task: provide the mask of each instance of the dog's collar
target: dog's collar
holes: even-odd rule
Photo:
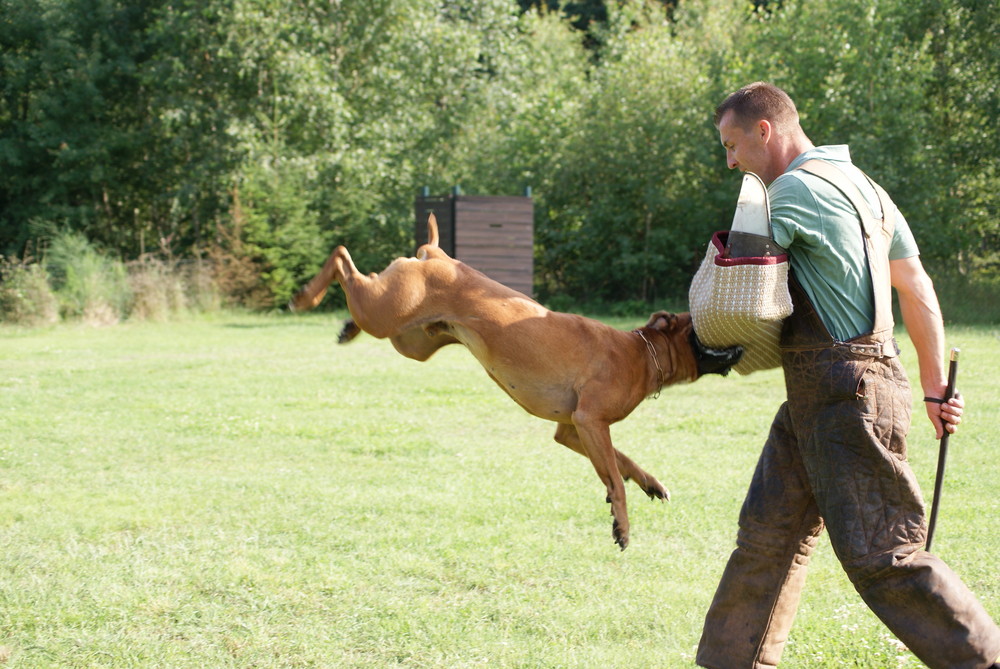
[[[664,385],[664,375],[655,352],[655,350],[650,341],[640,329],[633,330],[644,342],[657,370],[658,383],[658,387],[656,391],[652,396],[653,399],[657,399]]]

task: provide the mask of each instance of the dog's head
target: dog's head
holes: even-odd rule
[[[730,370],[741,358],[744,351],[742,345],[719,349],[706,347],[698,338],[696,333],[692,327],[689,336],[689,340],[697,361],[699,376],[703,374],[715,373],[726,376]]]
[[[662,332],[672,339],[677,340],[685,339],[690,347],[697,365],[697,376],[713,373],[727,375],[733,365],[739,361],[743,353],[743,348],[739,346],[721,349],[710,348],[701,343],[694,331],[689,311],[678,314],[664,311],[659,311],[652,314],[646,326]]]

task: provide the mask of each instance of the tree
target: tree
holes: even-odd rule
[[[847,0],[837,3],[626,0],[575,2],[518,0],[0,0],[0,247],[0,253],[17,256],[63,233],[80,232],[94,247],[128,260],[156,250],[175,258],[213,258],[219,271],[231,271],[235,298],[263,306],[278,304],[319,265],[336,242],[350,246],[360,267],[376,269],[413,248],[412,198],[423,185],[440,194],[459,183],[467,193],[518,194],[531,185],[536,201],[536,272],[539,296],[605,300],[682,298],[712,230],[728,227],[739,180],[726,170],[711,117],[715,104],[734,88],[759,78],[785,86],[797,101],[807,132],[818,142],[850,143],[857,162],[889,189],[912,225],[928,265],[977,273],[998,263],[1000,179],[991,148],[1000,128],[1000,50],[994,44],[999,5],[981,0]]]
[[[592,87],[579,112],[577,128],[559,162],[561,173],[552,178],[553,190],[542,194],[545,210],[539,224],[540,246],[539,265],[545,279],[540,291],[543,297],[561,293],[601,300],[660,300],[683,295],[712,231],[726,226],[737,185],[728,198],[720,185],[724,169],[715,154],[711,110],[714,106],[710,51],[704,39],[704,16],[684,13],[708,11],[703,2],[686,10],[683,4],[674,19],[660,6],[634,2],[612,15],[606,33],[609,37],[600,65],[592,74]]]
[[[126,223],[147,194],[135,175],[143,165],[148,129],[144,116],[146,97],[135,76],[136,67],[148,57],[143,39],[153,2],[135,2],[125,6],[110,0],[3,0],[5,19],[0,25],[3,91],[0,104],[0,168],[6,176],[0,187],[0,230],[3,236],[2,251],[21,252],[26,239],[36,231],[60,227],[81,231],[113,248],[125,248],[130,242]]]

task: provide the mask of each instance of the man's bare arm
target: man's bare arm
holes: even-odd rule
[[[945,341],[943,321],[938,300],[931,280],[924,269],[918,256],[890,261],[890,274],[892,286],[897,290],[903,320],[917,353],[922,391],[925,397],[940,398],[944,396],[947,384],[947,375],[945,365]],[[946,404],[924,403],[938,438],[943,435],[943,428],[954,434],[961,419],[965,403],[959,396]]]

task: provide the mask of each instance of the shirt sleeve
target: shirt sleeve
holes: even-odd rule
[[[790,248],[800,236],[815,236],[817,232],[814,227],[802,224],[807,221],[814,221],[817,217],[819,207],[814,195],[809,188],[796,173],[787,173],[774,181],[769,189],[770,210],[772,235],[776,243],[783,248]]]
[[[920,255],[918,246],[906,220],[897,207],[894,232],[889,251],[889,260],[894,260],[912,257]]]

